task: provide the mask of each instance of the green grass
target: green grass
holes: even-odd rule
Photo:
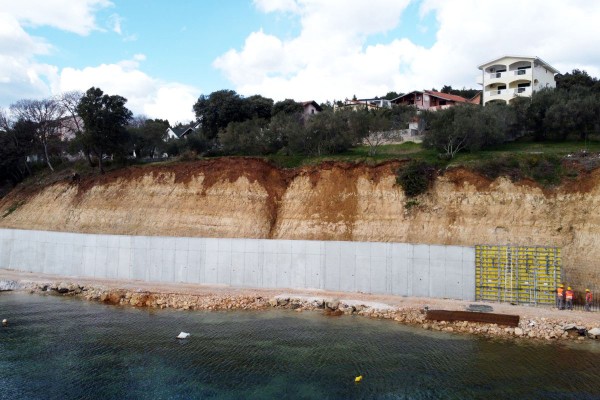
[[[571,154],[577,153],[583,150],[596,153],[600,152],[600,141],[589,141],[586,143],[579,141],[569,141],[567,142],[516,142],[500,145],[493,149],[484,150],[473,153],[466,152],[460,153],[452,160],[451,164],[464,164],[468,165],[471,161],[477,161],[495,158],[505,156],[509,156],[532,154],[541,154],[549,156],[552,155],[562,157]]]
[[[280,167],[291,168],[307,165],[316,165],[323,162],[328,161],[351,162],[356,163],[361,162],[369,164],[375,164],[390,160],[407,159],[415,159],[427,161],[433,161],[437,160],[437,152],[430,150],[423,149],[421,145],[413,142],[407,142],[400,144],[383,145],[379,147],[375,155],[369,155],[369,146],[358,146],[339,154],[322,156],[284,155],[278,154],[265,157]]]
[[[438,151],[425,149],[419,143],[406,142],[401,144],[381,145],[375,155],[369,155],[369,146],[358,146],[340,154],[324,156],[312,156],[294,155],[290,156],[277,154],[265,157],[277,165],[286,168],[291,168],[306,165],[315,165],[325,161],[362,162],[374,164],[390,160],[410,160],[414,159],[431,163],[440,163]],[[600,141],[590,141],[586,143],[579,141],[555,142],[530,142],[524,141],[503,144],[495,148],[476,152],[463,152],[456,155],[454,159],[448,161],[448,166],[469,166],[483,161],[502,157],[539,154],[546,156],[553,156],[562,157],[585,150],[592,153],[600,153]]]

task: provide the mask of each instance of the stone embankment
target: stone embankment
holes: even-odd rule
[[[88,300],[123,306],[144,307],[166,309],[223,311],[232,310],[262,310],[272,308],[290,309],[297,312],[310,311],[318,311],[330,316],[357,315],[372,318],[385,319],[430,330],[454,333],[464,333],[493,338],[535,339],[547,341],[573,340],[600,339],[600,328],[576,320],[548,318],[544,317],[521,319],[518,327],[508,327],[491,324],[461,321],[448,322],[426,320],[426,311],[418,307],[397,307],[382,303],[357,300],[349,300],[314,296],[282,295],[267,297],[248,295],[223,295],[170,293],[109,288],[91,285],[85,286],[70,282],[38,283],[31,282],[19,283],[15,282],[10,285],[12,289],[22,290],[40,294],[50,294],[79,297]]]

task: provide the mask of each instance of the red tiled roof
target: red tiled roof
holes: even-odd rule
[[[425,89],[425,93],[429,94],[429,95],[448,100],[456,102],[464,102],[468,103],[470,101],[460,96],[444,93],[434,91],[426,90]]]

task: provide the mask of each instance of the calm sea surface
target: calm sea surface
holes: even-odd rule
[[[209,312],[135,309],[110,306],[69,298],[7,293],[0,295],[0,319],[9,318],[10,327],[0,329],[0,399],[480,399],[600,399],[600,343],[561,345],[521,344],[419,330],[389,322],[356,317],[325,317],[318,313],[285,311],[248,312]],[[191,332],[191,338],[184,340],[174,339],[180,331]],[[365,377],[362,383],[354,384],[354,377],[360,373]]]

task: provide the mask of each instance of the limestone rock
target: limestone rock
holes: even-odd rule
[[[332,300],[328,300],[325,304],[326,307],[331,310],[335,310],[338,309],[340,302],[338,299],[330,299]]]
[[[600,328],[594,328],[587,331],[588,335],[592,338],[598,338],[596,337],[600,336]]]
[[[523,336],[524,332],[522,331],[524,330],[518,327],[517,326],[514,330],[514,334],[517,336]]]

